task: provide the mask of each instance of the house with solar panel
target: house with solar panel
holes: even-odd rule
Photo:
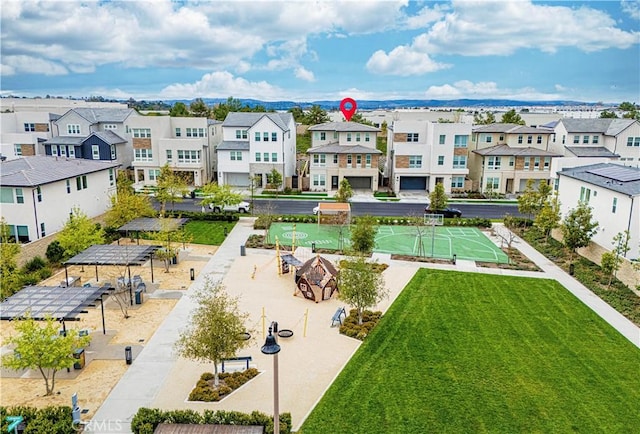
[[[567,215],[570,210],[577,207],[579,201],[586,202],[592,209],[593,218],[599,223],[599,229],[591,241],[604,250],[612,251],[613,247],[613,239],[617,234],[628,230],[630,235],[630,249],[626,256],[627,260],[640,259],[640,169],[611,163],[597,164],[566,168],[558,172],[557,190],[563,218]]]
[[[75,158],[71,159],[54,156],[37,155],[18,158],[0,162],[0,201],[2,209],[2,216],[9,227],[10,235],[20,242],[25,243],[37,240],[60,230],[69,218],[70,213],[76,207],[82,210],[90,219],[103,214],[111,207],[110,197],[116,193],[116,170],[120,164],[112,161],[92,160]]]

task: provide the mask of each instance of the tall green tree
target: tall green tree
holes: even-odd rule
[[[430,201],[429,210],[440,210],[446,208],[448,203],[448,199],[444,189],[444,185],[441,183],[436,183],[434,190],[429,197]]]
[[[294,106],[287,111],[292,114],[295,122],[299,123],[303,123],[304,121],[305,116],[304,112],[301,107],[298,106]]]
[[[501,119],[501,123],[505,123],[521,125],[525,125],[526,123],[516,111],[515,109],[512,109],[503,114],[503,115]]]
[[[163,216],[165,215],[167,201],[172,204],[172,210],[175,203],[181,203],[184,195],[188,193],[188,188],[187,183],[183,177],[178,173],[173,171],[168,164],[166,164],[160,168],[160,173],[157,179],[157,183],[156,198],[161,205],[160,215]]]
[[[353,122],[362,124],[370,126],[374,126],[373,122],[369,121],[370,120],[365,119],[361,113],[357,113],[353,114],[349,122]]]
[[[353,191],[348,180],[344,177],[339,184],[339,188],[337,192],[335,197],[338,202],[346,203],[350,200],[353,195]]]
[[[640,120],[640,108],[637,104],[629,102],[623,102],[619,105],[619,109],[624,112],[622,116],[624,118],[631,119]]]
[[[240,100],[229,96],[226,102],[220,103],[214,106],[213,111],[213,117],[217,120],[224,121],[230,112],[238,112],[243,111],[243,107]]]
[[[127,170],[120,170],[117,175],[116,182],[116,186],[117,194],[125,194],[127,193],[134,194],[133,181],[129,176]]]
[[[100,225],[90,220],[84,212],[77,207],[74,207],[68,221],[59,233],[57,239],[65,252],[65,257],[69,258],[74,256],[93,245],[105,243],[105,236],[104,231]]]
[[[226,206],[235,205],[242,201],[242,195],[234,192],[230,186],[226,184],[220,185],[216,183],[208,183],[202,187],[203,198],[201,202],[202,206],[206,208],[210,205],[220,207],[220,210]]]
[[[375,218],[368,216],[363,216],[356,219],[356,223],[351,228],[351,237],[350,235],[352,249],[359,254],[366,255],[371,253],[375,246],[375,237],[377,233],[377,227]]]
[[[600,114],[600,118],[618,118],[617,114],[615,112],[607,110],[603,110]]]
[[[496,120],[495,115],[491,112],[487,112],[483,113],[475,113],[474,115],[474,119],[473,123],[477,125],[487,125],[491,124],[496,123]]]
[[[155,216],[157,212],[152,205],[149,197],[145,195],[129,193],[129,192],[111,196],[111,205],[106,214],[105,219],[105,226],[112,228],[117,228],[137,218],[144,217],[151,217]]]
[[[197,98],[191,102],[189,108],[189,112],[195,117],[209,117],[210,113],[210,109],[203,100],[202,98]]]
[[[579,201],[578,206],[570,210],[560,227],[562,232],[564,245],[571,250],[572,254],[575,254],[576,249],[588,246],[590,241],[597,231],[599,224],[593,220],[592,210],[585,201]]]
[[[324,123],[330,121],[330,117],[328,116],[327,112],[318,105],[313,105],[306,114],[304,124],[307,125],[315,125]]]
[[[10,236],[10,230],[4,217],[0,217],[0,299],[3,299],[17,292],[22,286],[22,277],[21,272],[17,265],[17,260],[21,249],[14,238]]]
[[[552,230],[560,226],[561,218],[560,202],[556,193],[552,199],[545,201],[542,207],[536,216],[533,224],[538,227],[545,235],[545,241],[547,240]]]
[[[358,324],[362,324],[362,315],[364,310],[375,306],[386,297],[388,296],[388,291],[385,286],[383,275],[374,269],[373,263],[369,262],[362,256],[341,261],[340,269],[338,277],[338,282],[339,298],[344,301],[356,310],[358,315]]]
[[[214,366],[214,376],[215,386],[219,385],[218,365],[223,359],[235,357],[237,352],[248,345],[250,341],[241,339],[242,334],[251,331],[246,328],[248,314],[240,312],[237,298],[229,296],[221,283],[213,283],[207,279],[203,288],[196,292],[194,296],[197,306],[190,316],[190,322],[186,329],[182,331],[176,343],[176,350],[179,355],[188,359],[204,362],[212,362]]]
[[[538,201],[537,196],[537,191],[535,187],[535,179],[528,179],[526,185],[525,189],[518,197],[518,210],[520,213],[528,215],[529,219],[533,217],[537,211],[537,205]]]
[[[176,102],[172,107],[169,113],[170,117],[189,117],[192,115],[191,114],[185,103],[181,102]]]
[[[58,321],[51,318],[41,321],[42,326],[32,318],[16,320],[15,327],[17,334],[8,338],[6,343],[15,347],[13,352],[2,357],[2,365],[7,368],[15,370],[30,369],[38,370],[44,379],[47,396],[52,395],[55,389],[55,376],[59,370],[72,367],[75,361],[74,350],[88,345],[91,339],[90,335],[79,337],[76,329],[67,330],[65,336],[60,335],[60,326]]]

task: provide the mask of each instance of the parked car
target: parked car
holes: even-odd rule
[[[313,214],[316,215],[317,215],[317,214],[319,210],[319,206],[317,206],[313,208]]]
[[[460,218],[462,214],[462,213],[459,209],[451,208],[446,208],[438,210],[432,210],[428,207],[425,208],[425,213],[428,214],[441,214],[446,218]]]
[[[209,204],[209,208],[213,210],[213,212],[219,212],[226,211],[224,212],[244,213],[248,213],[250,209],[250,203],[245,201],[233,205],[229,205],[222,207],[220,205],[216,205],[212,203]]]

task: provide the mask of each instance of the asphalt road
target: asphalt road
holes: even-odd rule
[[[352,215],[398,216],[419,215],[423,214],[426,203],[416,202],[357,202],[351,203]],[[515,204],[467,203],[451,203],[449,207],[460,209],[463,217],[503,218],[506,213],[516,216],[521,216]],[[253,209],[258,210],[266,206],[272,206],[275,214],[306,214],[311,215],[313,207],[317,205],[317,201],[280,199],[275,200],[255,199]],[[178,210],[197,211],[202,210],[198,200],[184,199],[183,202],[174,204],[173,209]],[[172,204],[167,204],[168,209],[172,208]]]

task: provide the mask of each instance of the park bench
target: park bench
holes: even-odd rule
[[[342,325],[342,315],[346,316],[345,307],[341,307],[336,310],[336,311],[333,316],[332,319],[331,327],[334,327],[336,322],[339,322],[340,325]]]
[[[224,374],[225,370],[225,363],[241,362],[245,362],[246,364],[246,369],[249,369],[249,364],[252,360],[252,356],[242,356],[240,357],[235,357],[231,358],[223,359],[221,363],[221,370]]]

